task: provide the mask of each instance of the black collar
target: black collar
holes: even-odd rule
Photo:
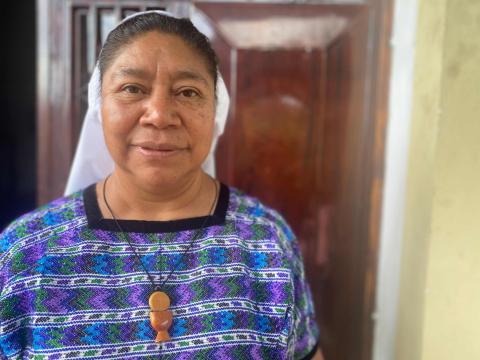
[[[206,218],[209,218],[206,226],[220,225],[224,224],[230,196],[229,188],[221,182],[219,196],[213,215],[168,221],[118,220],[122,230],[126,232],[149,233],[175,232],[179,231],[199,229],[203,225]],[[96,184],[92,184],[83,191],[83,199],[89,228],[118,232],[119,230],[114,220],[103,218],[97,200],[95,188]]]

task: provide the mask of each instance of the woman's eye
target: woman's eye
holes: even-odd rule
[[[180,94],[184,97],[190,98],[195,97],[199,95],[198,92],[192,89],[185,89],[180,92]]]
[[[130,94],[136,94],[141,93],[142,90],[138,87],[133,85],[128,85],[123,88],[123,92],[124,91]]]

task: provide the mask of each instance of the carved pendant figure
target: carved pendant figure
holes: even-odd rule
[[[167,294],[161,291],[155,291],[149,296],[150,316],[151,325],[156,332],[157,330],[157,335],[154,342],[164,342],[172,340],[168,332],[173,320],[172,312],[168,309],[170,305],[170,300]]]

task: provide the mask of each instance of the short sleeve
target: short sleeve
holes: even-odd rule
[[[0,298],[3,293],[3,287],[6,281],[6,273],[4,270],[6,260],[5,259],[8,247],[8,234],[7,230],[0,232]],[[3,336],[4,320],[6,318],[6,314],[7,310],[5,306],[0,305],[0,360],[6,360],[7,358],[5,351],[5,337]]]
[[[307,357],[318,344],[320,333],[318,326],[315,319],[315,313],[313,300],[311,290],[305,275],[303,259],[297,239],[293,234],[290,229],[287,229],[287,235],[292,249],[290,262],[292,267],[294,294],[293,321],[293,328],[291,332],[291,344],[294,360],[303,359]]]
[[[14,240],[14,236],[12,234],[13,231],[9,231],[11,226],[6,228],[3,232],[0,232],[0,295],[2,294],[3,286],[6,281],[6,273],[4,269],[6,265],[7,257],[7,252],[11,246]]]

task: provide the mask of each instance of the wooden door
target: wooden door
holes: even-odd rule
[[[86,105],[86,85],[105,32],[109,25],[132,11],[160,7],[186,16],[195,10],[203,14],[215,35],[213,44],[220,58],[221,68],[232,98],[228,124],[217,150],[217,173],[221,180],[258,197],[281,212],[292,226],[301,243],[308,277],[315,299],[322,344],[327,360],[366,360],[371,358],[379,221],[383,167],[383,152],[386,111],[391,0],[349,1],[240,1],[225,3],[214,1],[136,1],[38,0],[39,8],[40,71],[39,80],[39,201],[43,202],[60,195],[65,183]]]
[[[327,359],[369,359],[371,355],[377,251],[378,211],[380,204],[385,96],[385,78],[388,71],[386,62],[389,7],[387,2],[375,1],[351,4],[343,1],[336,4],[237,4],[202,3],[196,5],[209,17],[217,32],[214,43],[221,58],[222,71],[226,76],[232,96],[232,109],[225,136],[220,140],[217,155],[219,177],[229,183],[257,196],[284,214],[300,239],[308,277],[314,294],[324,351]]]

